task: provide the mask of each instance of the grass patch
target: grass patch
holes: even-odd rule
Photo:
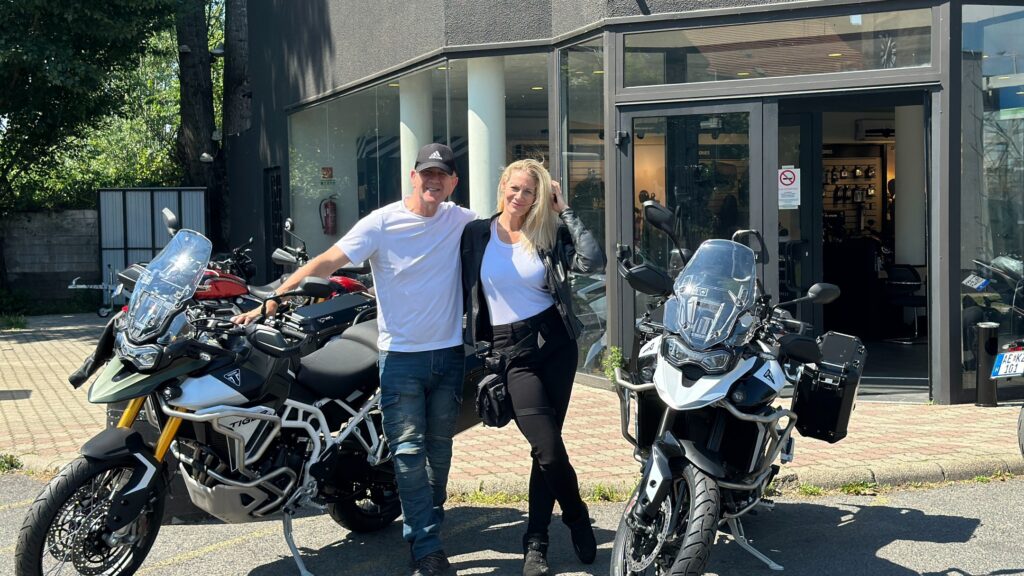
[[[839,490],[844,494],[859,496],[874,496],[878,494],[878,484],[873,482],[860,481],[842,485]]]
[[[1001,482],[1005,481],[1010,480],[1016,477],[1014,474],[1006,471],[998,471],[993,473],[991,477],[992,480]]]
[[[815,497],[825,495],[825,489],[821,487],[810,484],[801,484],[798,488],[798,493],[803,496]]]
[[[4,453],[0,453],[0,474],[6,473],[22,469],[23,465],[22,461],[16,456]]]
[[[2,314],[0,317],[0,330],[7,329],[23,329],[27,328],[27,322],[24,316],[20,314]]]
[[[980,483],[990,483],[992,480],[992,478],[988,476],[982,475],[978,475],[980,476],[975,476],[972,480],[973,482]]]
[[[623,502],[627,500],[631,492],[627,492],[613,486],[606,486],[599,483],[591,490],[590,494],[583,494],[584,500],[592,502]]]

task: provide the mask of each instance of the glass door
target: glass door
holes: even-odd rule
[[[684,247],[694,251],[705,240],[712,238],[729,238],[737,229],[762,228],[762,105],[758,102],[715,106],[673,107],[641,107],[623,112],[620,117],[620,207],[629,210],[633,217],[624,217],[621,232],[622,244],[630,244],[653,263],[673,274],[678,270],[678,261],[673,258],[671,241],[663,234],[645,227],[642,217],[643,203],[653,200],[665,206],[675,214],[675,230]],[[622,303],[626,313],[642,312],[648,302],[648,298],[637,294],[631,302],[627,296]]]

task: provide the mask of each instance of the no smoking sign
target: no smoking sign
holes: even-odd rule
[[[794,209],[798,209],[800,205],[800,169],[788,167],[778,170],[779,210]]]

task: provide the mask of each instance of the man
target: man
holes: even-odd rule
[[[447,201],[458,182],[452,149],[439,143],[422,147],[410,176],[413,190],[410,196],[381,208],[357,222],[344,238],[292,274],[276,291],[282,293],[293,289],[307,276],[323,277],[351,262],[370,262],[378,301],[379,365],[384,432],[392,452],[404,518],[403,537],[410,543],[415,576],[446,574],[451,567],[442,549],[440,535],[456,420],[461,402],[464,362],[459,244],[464,225],[476,218],[475,213]],[[249,323],[260,314],[258,309],[235,318],[238,323]],[[277,308],[268,302],[268,314]]]

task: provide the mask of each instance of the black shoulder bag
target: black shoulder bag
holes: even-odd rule
[[[477,385],[476,406],[477,413],[485,426],[499,428],[503,427],[511,421],[514,414],[511,398],[508,392],[507,379],[507,372],[511,363],[526,347],[531,337],[527,337],[515,345],[499,350],[494,350],[488,345],[478,349],[477,355],[482,357],[485,368],[488,372]]]

